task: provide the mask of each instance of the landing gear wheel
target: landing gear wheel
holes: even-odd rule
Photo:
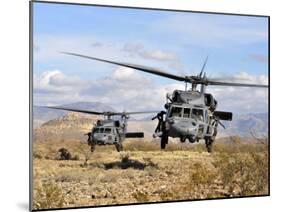
[[[186,137],[182,137],[184,136],[180,137],[180,140],[183,144],[186,140]]]
[[[161,137],[161,149],[165,149],[166,145],[167,143],[168,145],[168,134],[165,132],[164,131]]]
[[[123,151],[123,145],[120,143],[116,143],[115,145],[116,149],[118,152]]]
[[[208,152],[211,153],[212,151],[213,144],[212,146],[213,143],[213,140],[211,139],[205,139],[205,141],[206,147]]]

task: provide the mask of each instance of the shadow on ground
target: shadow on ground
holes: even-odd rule
[[[141,170],[145,170],[143,169],[147,166],[146,164],[141,162],[137,160],[133,160],[129,159],[130,160],[123,161],[119,161],[107,163],[102,164],[104,165],[104,169],[106,170],[115,168],[126,169],[131,168]]]

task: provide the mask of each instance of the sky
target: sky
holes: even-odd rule
[[[33,59],[34,105],[58,105],[80,101],[101,102],[109,105],[119,110],[131,111],[136,110],[162,110],[165,102],[166,93],[171,93],[175,89],[184,89],[184,83],[122,67],[62,54],[61,51],[73,52],[106,59],[138,64],[159,68],[167,72],[183,76],[188,75],[197,75],[200,71],[206,57],[210,58],[205,68],[207,77],[220,78],[248,83],[255,83],[268,84],[268,19],[264,17],[243,16],[151,10],[74,5],[54,4],[35,2],[33,21],[34,52]],[[218,109],[242,113],[250,113],[267,112],[268,104],[268,89],[260,88],[241,88],[208,86],[207,91],[212,93],[218,101]]]

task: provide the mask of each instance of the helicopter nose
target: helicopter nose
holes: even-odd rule
[[[174,122],[169,122],[170,128],[171,130],[176,132],[177,133],[185,136],[190,135],[195,135],[197,131],[198,126],[197,126],[196,122],[190,121],[172,121]]]

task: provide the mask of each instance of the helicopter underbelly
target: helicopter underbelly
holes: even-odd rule
[[[171,125],[169,131],[168,135],[171,137],[179,137],[183,136],[185,137],[190,136],[194,136],[198,133],[196,133],[196,129],[194,128],[189,128],[185,126],[177,125]]]

